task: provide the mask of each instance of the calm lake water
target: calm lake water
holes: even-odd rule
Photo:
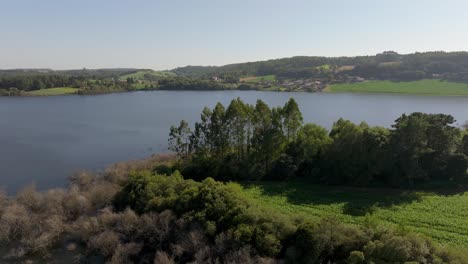
[[[306,122],[313,122],[329,128],[335,120],[341,117],[357,122],[365,121],[372,125],[390,126],[396,118],[403,113],[420,112],[452,114],[462,125],[468,118],[468,97],[448,97],[372,94],[281,93],[274,92],[242,91],[200,92],[182,91],[178,92],[162,91],[139,92],[93,96],[21,97],[0,97],[0,186],[10,192],[14,192],[23,186],[34,182],[39,189],[64,186],[68,176],[74,171],[81,169],[99,170],[112,163],[125,160],[143,158],[156,152],[167,151],[167,142],[169,127],[183,119],[192,123],[198,120],[204,106],[214,106],[218,101],[227,104],[236,97],[253,104],[258,99],[262,99],[271,106],[283,105],[290,97],[294,97],[298,102]]]

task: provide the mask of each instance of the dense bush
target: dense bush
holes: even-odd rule
[[[209,255],[224,261],[228,247],[231,251],[243,251],[251,254],[278,259],[283,259],[288,263],[352,263],[401,263],[411,261],[418,263],[443,263],[455,261],[455,255],[442,251],[426,238],[416,235],[394,230],[373,223],[362,227],[343,225],[331,217],[313,223],[280,214],[262,207],[244,197],[240,186],[232,183],[224,184],[208,178],[201,182],[183,179],[177,172],[171,176],[154,175],[148,172],[140,172],[132,175],[115,200],[116,207],[122,210],[128,205],[143,214],[165,212],[169,209],[175,213],[175,217],[191,223],[190,225],[199,227],[196,234],[191,233],[191,239],[202,240]],[[212,251],[221,238],[224,242],[223,254],[218,255]],[[173,253],[166,256],[178,262],[182,259]],[[193,261],[195,256],[185,255],[184,261]],[[200,248],[200,245],[191,245],[190,247]]]
[[[158,156],[145,161],[137,161],[114,165],[101,174],[78,173],[73,176],[67,189],[55,189],[39,193],[32,187],[27,187],[12,197],[0,196],[0,242],[3,255],[1,263],[43,263],[55,260],[61,263],[186,263],[386,263],[409,261],[421,263],[467,263],[467,258],[463,253],[439,249],[426,238],[390,229],[372,222],[362,227],[343,225],[332,218],[311,222],[281,214],[264,207],[245,197],[240,186],[233,183],[225,184],[208,178],[200,182],[184,179],[177,171],[169,176],[150,173],[156,169],[170,165],[171,156]]]

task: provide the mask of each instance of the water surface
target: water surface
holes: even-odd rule
[[[35,183],[39,189],[64,186],[68,176],[74,171],[81,169],[99,170],[112,163],[125,160],[143,158],[156,152],[167,151],[167,142],[169,127],[183,119],[192,123],[198,121],[200,113],[204,106],[213,106],[219,101],[225,104],[238,97],[249,103],[254,103],[258,98],[273,106],[283,105],[290,97],[294,97],[298,102],[306,122],[313,122],[329,128],[338,118],[342,117],[356,122],[365,121],[372,125],[390,126],[400,114],[418,111],[430,113],[444,113],[453,115],[461,125],[468,119],[468,97],[447,97],[404,95],[369,94],[286,93],[251,91],[230,91],[208,92],[182,91],[154,91],[88,96],[22,97],[0,97],[0,186],[11,192],[29,183]]]

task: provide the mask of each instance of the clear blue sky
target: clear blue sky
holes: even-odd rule
[[[218,65],[301,55],[348,56],[373,54],[386,50],[394,50],[401,53],[409,53],[417,51],[443,50],[447,51],[468,50],[468,0],[320,0],[159,0],[0,0],[0,68],[42,68],[64,69],[77,68],[128,67],[166,69],[188,65]]]

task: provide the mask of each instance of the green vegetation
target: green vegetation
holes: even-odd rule
[[[159,78],[174,77],[176,74],[172,72],[166,71],[160,71],[146,70],[143,70],[128,74],[127,74],[120,76],[120,80],[127,80],[127,78],[132,78],[136,80],[141,80],[145,79],[149,77]]]
[[[232,90],[297,91],[320,92],[332,84],[331,91],[368,92],[386,92],[420,94],[453,95],[468,95],[468,68],[467,64],[468,52],[427,52],[402,55],[392,51],[387,51],[373,56],[347,57],[297,57],[227,65],[218,67],[189,66],[166,71],[155,71],[148,69],[111,69],[54,71],[45,69],[35,70],[0,70],[0,96],[20,96],[29,91],[61,87],[80,88],[79,94],[93,94],[143,90],[155,90],[159,89],[172,90]]]
[[[132,84],[131,87],[137,90],[141,90],[147,88],[148,86],[147,84],[141,83],[134,83],[136,84]]]
[[[416,263],[467,263],[468,257],[462,249],[440,247],[426,238],[411,232],[411,228],[400,227],[393,228],[377,220],[381,210],[373,208],[375,216],[369,216],[353,225],[343,224],[346,220],[345,214],[360,214],[368,211],[364,194],[360,195],[355,193],[341,194],[328,193],[331,189],[301,185],[301,191],[294,195],[292,188],[299,189],[293,182],[285,186],[264,183],[261,194],[258,187],[245,189],[236,183],[223,183],[207,178],[200,182],[184,178],[173,168],[173,156],[158,155],[146,160],[116,164],[100,173],[81,172],[72,176],[67,189],[54,189],[39,193],[32,187],[26,187],[13,197],[0,196],[0,239],[3,263],[50,263],[53,259],[60,262],[97,263],[276,263],[281,260],[286,263],[403,263],[409,261]],[[377,194],[369,196],[371,201],[380,201],[379,207],[408,203],[413,197],[399,196],[393,199],[389,195],[381,198]],[[298,210],[306,207],[312,201],[329,208],[329,213],[312,214],[312,209]],[[342,210],[332,204],[341,198],[360,202],[357,208],[349,204]],[[292,211],[283,209],[300,202]],[[287,207],[281,204],[287,194]],[[275,194],[277,190],[287,191],[279,195]],[[309,195],[307,188],[317,193]],[[339,211],[336,217],[329,217]]]
[[[306,182],[293,181],[288,183],[268,182],[246,185],[245,193],[262,205],[292,216],[302,215],[307,218],[318,219],[324,217],[333,216],[343,223],[364,225],[368,221],[376,221],[380,224],[387,224],[395,227],[400,226],[409,231],[423,234],[442,244],[452,247],[468,247],[468,220],[466,216],[468,209],[468,192],[457,194],[441,194],[425,192],[402,191],[387,189],[374,189],[353,188],[312,185]]]
[[[241,78],[240,81],[243,82],[251,83],[266,82],[271,82],[276,81],[276,76],[274,75],[268,75],[264,76],[259,76],[251,77]]]
[[[121,81],[116,81],[120,75],[136,71],[133,69],[105,69],[91,70],[83,69],[81,70],[53,71],[51,70],[0,70],[0,96],[45,95],[51,95],[67,93],[71,93],[72,89],[63,89],[66,88],[74,88],[77,94],[96,94],[118,92],[135,90],[125,82]],[[52,90],[46,90],[50,88],[59,88]],[[31,93],[27,92],[38,91]]]
[[[468,184],[468,131],[453,126],[455,119],[450,115],[415,113],[398,117],[391,129],[380,127],[372,127],[365,123],[355,124],[348,120],[340,119],[335,122],[330,131],[314,124],[303,124],[302,115],[296,102],[292,98],[282,107],[271,108],[259,99],[255,105],[245,104],[240,98],[233,100],[227,108],[219,103],[212,109],[204,108],[199,122],[195,123],[193,132],[185,120],[170,129],[169,147],[180,156],[178,168],[184,176],[199,180],[209,176],[219,180],[277,180],[281,181],[299,179],[319,184],[373,187],[412,188],[466,188]]]
[[[330,90],[332,92],[366,92],[389,93],[425,94],[436,95],[468,95],[468,84],[451,82],[438,80],[419,80],[421,81],[403,82],[381,81],[370,81],[348,84],[335,84],[331,85]]]
[[[468,52],[427,52],[402,55],[392,51],[387,51],[373,56],[343,57],[309,57],[303,56],[254,62],[233,64],[217,67],[188,66],[171,70],[179,75],[200,77],[219,76],[227,73],[242,76],[258,76],[275,75],[279,79],[307,79],[312,78],[346,83],[349,77],[361,77],[369,79],[400,81],[410,81],[435,78],[458,82],[468,82],[468,66],[466,62],[468,58]]]
[[[59,87],[55,88],[51,88],[38,90],[31,91],[26,93],[27,95],[36,96],[46,96],[59,95],[74,94],[78,91],[80,90],[80,89],[68,87]]]
[[[227,83],[223,83],[210,80],[206,80],[193,78],[181,77],[174,77],[172,78],[167,78],[159,80],[157,89],[166,90],[225,90],[234,89],[238,88],[235,85]]]
[[[317,69],[323,71],[321,72],[328,73],[332,68],[332,66],[328,64],[324,64],[326,65],[323,65],[316,67]]]
[[[282,107],[270,107],[260,100],[254,105],[246,104],[237,97],[226,109],[220,102],[213,109],[205,108],[193,129],[184,121],[170,128],[169,148],[177,155],[154,156],[147,160],[119,164],[96,174],[82,172],[73,176],[67,189],[56,189],[41,193],[30,187],[20,191],[13,197],[0,196],[0,244],[6,259],[23,262],[35,257],[42,264],[66,247],[64,255],[81,263],[95,260],[99,263],[352,263],[468,263],[468,222],[465,218],[468,210],[467,178],[468,132],[453,126],[455,119],[449,115],[416,113],[399,117],[391,129],[338,119],[330,131],[314,124],[303,124],[302,115],[296,102],[292,98]],[[404,191],[417,188],[447,192],[446,196],[425,192]],[[196,80],[178,78],[173,83],[184,82],[186,86],[201,84]]]
[[[170,176],[156,175],[147,172],[132,174],[115,199],[115,206],[122,210],[128,206],[142,214],[153,212],[159,213],[169,209],[182,218],[199,224],[204,235],[205,256],[213,256],[209,247],[222,238],[229,247],[222,250],[240,250],[246,247],[251,249],[243,253],[248,255],[255,251],[257,255],[284,260],[288,263],[401,263],[411,261],[419,263],[440,263],[458,261],[463,261],[463,256],[452,252],[443,251],[426,238],[414,234],[402,229],[394,229],[381,225],[375,221],[369,221],[359,226],[343,225],[337,218],[330,217],[314,221],[280,213],[268,206],[262,206],[246,196],[239,185],[232,183],[224,184],[208,178],[200,182],[185,180],[176,172]],[[194,260],[195,255],[185,255],[185,258],[176,260],[183,263]],[[170,255],[178,254],[167,248]],[[224,253],[221,258],[229,255]]]

